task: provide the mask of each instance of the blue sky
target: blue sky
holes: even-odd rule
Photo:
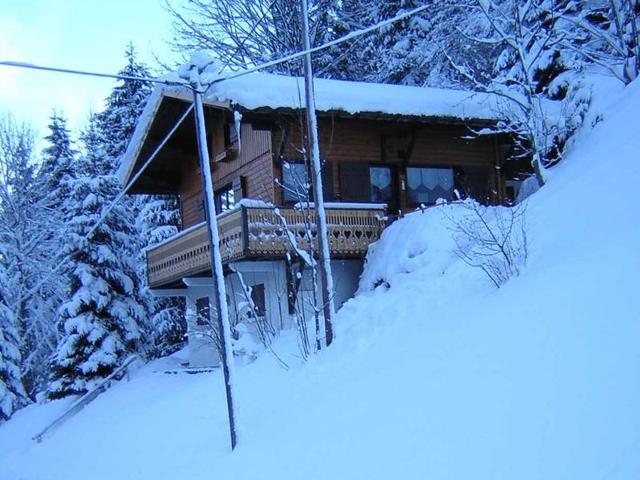
[[[153,65],[153,52],[167,59],[169,50],[165,43],[171,36],[170,20],[158,0],[0,0],[0,59],[112,73],[116,73],[123,64],[125,47],[130,40],[134,43],[143,61]],[[63,110],[72,128],[77,131],[85,125],[89,112],[101,109],[103,100],[115,83],[107,80],[17,69],[0,66],[0,114],[9,110],[17,119],[31,122],[41,135],[45,134],[49,116],[54,108]]]

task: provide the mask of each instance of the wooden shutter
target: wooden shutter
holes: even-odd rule
[[[246,184],[247,184],[245,176],[238,176],[233,179],[232,184],[232,188],[234,192],[234,199],[236,203],[247,196],[247,189]]]
[[[362,162],[345,162],[340,164],[340,184],[341,200],[347,202],[347,201],[356,202],[366,202],[370,201],[370,191],[369,164]]]
[[[322,171],[323,197],[325,201],[331,201],[335,200],[333,185],[333,171],[332,162],[328,161],[323,162]]]

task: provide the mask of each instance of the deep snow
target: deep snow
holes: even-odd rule
[[[529,199],[528,213],[530,256],[525,272],[498,290],[478,271],[466,266],[451,253],[450,233],[443,221],[441,207],[411,214],[385,231],[367,267],[359,294],[339,311],[336,344],[304,364],[296,360],[293,335],[286,332],[274,347],[291,367],[284,371],[269,354],[236,371],[240,424],[239,447],[229,453],[221,373],[168,375],[161,371],[177,366],[178,358],[161,359],[136,372],[131,381],[119,383],[39,445],[29,439],[64,407],[64,401],[26,408],[0,428],[0,478],[9,480],[142,479],[209,478],[348,479],[402,478],[407,479],[636,479],[640,477],[640,300],[637,277],[640,272],[640,202],[635,187],[640,181],[640,126],[636,112],[640,102],[640,81],[636,81],[621,92],[609,90],[600,122],[580,135],[565,162],[551,171],[548,184]],[[391,286],[370,288],[382,276]]]

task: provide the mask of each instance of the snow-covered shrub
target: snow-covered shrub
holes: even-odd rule
[[[459,207],[463,209],[462,214],[458,211],[456,215],[447,215],[455,244],[454,253],[468,265],[482,270],[498,289],[514,275],[518,275],[526,263],[528,255],[528,242],[526,229],[525,204],[519,204],[513,207],[491,206],[482,205],[470,199],[460,202]]]
[[[232,349],[234,357],[244,364],[253,362],[257,357],[259,352],[264,349],[264,342],[262,346],[255,338],[257,334],[263,342],[265,341],[256,330],[255,318],[252,318],[249,312],[249,305],[245,300],[236,300],[236,315],[230,315],[229,317],[231,332]],[[222,340],[218,323],[218,313],[215,305],[211,305],[206,309],[197,311],[197,323],[200,327],[199,332],[197,334],[205,338],[214,345],[219,357],[222,358]]]

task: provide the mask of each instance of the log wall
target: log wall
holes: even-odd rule
[[[324,168],[326,199],[335,201],[350,200],[342,190],[345,176],[354,164],[391,166],[394,173],[394,190],[397,203],[393,208],[408,209],[404,187],[406,166],[454,167],[456,175],[457,188],[485,201],[499,201],[502,194],[496,166],[499,162],[495,139],[491,136],[469,139],[470,131],[463,125],[453,125],[367,119],[326,117],[319,119],[321,156],[326,163]],[[301,119],[295,115],[255,114],[248,113],[241,127],[241,150],[232,161],[212,161],[213,184],[218,188],[235,185],[237,198],[246,197],[283,205],[281,190],[273,181],[282,178],[281,160],[298,161],[302,159],[303,129]],[[203,220],[201,185],[197,158],[183,158],[180,191],[183,228],[189,227]],[[215,160],[225,149],[224,123],[230,121],[219,116],[210,118],[211,157]]]

